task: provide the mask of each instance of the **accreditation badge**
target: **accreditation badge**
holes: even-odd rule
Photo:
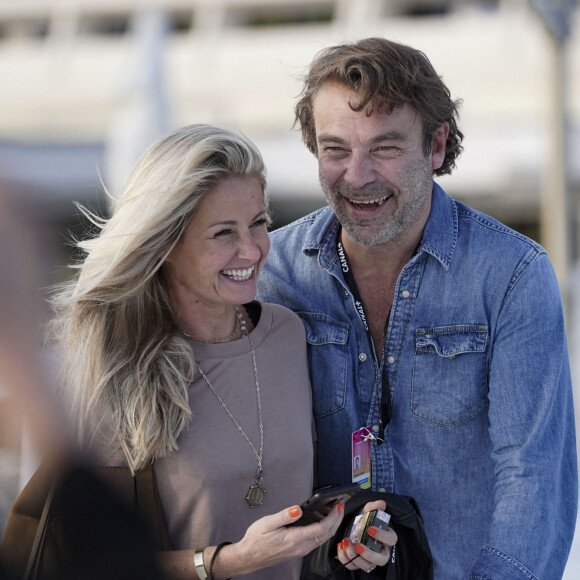
[[[352,434],[352,483],[358,483],[363,489],[367,489],[371,487],[371,469],[372,467],[371,444],[373,436],[370,426],[356,431]]]

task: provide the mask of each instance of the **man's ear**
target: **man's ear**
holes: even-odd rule
[[[433,135],[431,145],[431,157],[432,169],[435,171],[441,167],[445,158],[447,137],[449,133],[449,123],[445,123],[436,129]]]

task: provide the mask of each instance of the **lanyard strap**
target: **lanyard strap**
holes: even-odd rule
[[[370,348],[374,353],[374,348],[370,331],[361,296],[353,274],[348,262],[347,256],[340,239],[337,242],[337,251],[341,265],[344,279],[352,294],[355,302],[355,306],[366,332]],[[381,391],[381,404],[379,416],[377,443],[379,446],[384,440],[384,433],[386,424],[390,421],[391,413],[391,405],[390,388],[387,376],[386,366],[383,361],[381,377],[382,388]],[[387,325],[389,319],[387,317]]]
[[[366,316],[365,314],[361,296],[353,274],[348,263],[348,260],[344,249],[340,240],[337,241],[337,251],[341,265],[345,281],[351,292],[354,298],[356,309],[369,338],[369,345],[372,346],[372,342]]]

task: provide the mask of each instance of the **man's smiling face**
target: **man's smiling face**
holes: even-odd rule
[[[434,166],[440,162],[438,153],[425,155],[423,148],[423,131],[421,119],[410,106],[397,107],[390,113],[375,109],[369,117],[365,110],[353,111],[348,103],[356,103],[357,93],[341,84],[330,84],[323,87],[314,98],[313,109],[318,150],[319,174],[321,185],[328,202],[336,214],[349,238],[360,246],[373,246],[386,243],[396,238],[418,220],[426,222],[430,209]]]

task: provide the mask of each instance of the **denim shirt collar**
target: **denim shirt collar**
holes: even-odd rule
[[[431,211],[425,227],[422,239],[416,254],[424,252],[434,257],[442,266],[445,270],[449,269],[452,257],[457,244],[458,234],[458,212],[456,204],[452,198],[448,196],[438,184],[434,183],[433,187]],[[309,229],[304,241],[302,250],[305,255],[312,255],[318,253],[318,260],[322,268],[328,269],[337,258],[336,241],[340,225],[338,220],[330,208],[326,207],[315,214],[313,227]]]
[[[458,213],[457,206],[454,200],[446,194],[438,184],[434,182],[432,197],[432,204],[430,214],[426,224],[418,252],[423,251],[431,255],[440,262],[444,269],[448,270],[457,244],[458,236]]]

